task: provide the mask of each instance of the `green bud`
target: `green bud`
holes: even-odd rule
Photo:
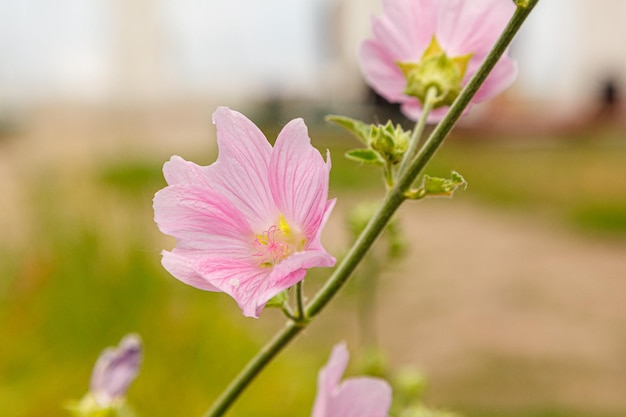
[[[372,125],[371,127],[370,144],[371,148],[379,152],[384,159],[394,164],[399,163],[402,159],[402,157],[407,150],[410,138],[410,132],[405,132],[399,124],[395,125],[389,120],[385,125]]]
[[[517,7],[524,9],[529,7],[530,3],[530,0],[514,0],[514,4],[515,3]]]
[[[398,64],[408,82],[403,93],[415,97],[423,104],[426,102],[429,89],[434,88],[436,92],[433,108],[451,105],[458,95],[463,87],[462,83],[471,54],[452,58],[448,57],[434,36],[431,43],[424,53],[419,63],[407,62],[399,62]]]
[[[385,157],[393,155],[395,146],[394,141],[393,132],[391,132],[383,126],[379,125],[380,126],[372,126],[370,140],[371,148],[377,151]],[[389,124],[392,122],[388,122],[388,126]]]

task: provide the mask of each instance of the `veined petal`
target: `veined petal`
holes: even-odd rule
[[[515,11],[515,6],[512,1],[492,0],[449,0],[441,2],[437,19],[437,33],[443,47],[451,56],[463,55],[470,51],[477,56],[484,56],[491,48]]]
[[[216,191],[228,197],[248,221],[251,227],[256,230],[261,229],[278,215],[270,190],[268,180],[269,165],[272,152],[272,147],[258,127],[242,114],[224,107],[220,107],[213,113],[213,121],[216,126],[219,152],[216,162],[206,168],[207,180]]]
[[[206,168],[189,161],[187,161],[176,155],[171,157],[169,161],[164,164],[163,169],[164,177],[169,185],[178,185],[191,184],[199,185],[210,188],[210,185],[205,174]]]
[[[267,301],[282,290],[278,290],[267,299],[267,294],[272,292],[272,282],[268,277],[272,269],[259,267],[243,260],[224,258],[217,258],[205,257],[198,262],[197,271],[206,281],[223,292],[231,296],[237,303],[245,316],[258,318]]]
[[[178,247],[223,253],[231,256],[240,257],[249,255],[248,241],[254,234],[243,215],[239,211],[226,197],[212,190],[196,185],[173,185],[165,188],[156,193],[153,204],[156,222],[162,232],[177,238]]]
[[[405,0],[383,0],[383,15],[372,20],[372,30],[375,38],[389,50],[396,60],[405,61],[418,60],[431,41],[435,30],[435,18],[437,10],[432,0],[425,1]]]
[[[325,251],[321,243],[321,235],[324,227],[327,221],[331,214],[336,202],[336,199],[332,199],[327,201],[325,211],[323,217],[316,234],[313,238],[307,245],[307,250],[318,250]]]
[[[196,251],[182,250],[178,248],[174,248],[171,252],[165,251],[162,252],[162,264],[167,271],[173,276],[184,283],[193,287],[207,291],[217,292],[222,291],[205,279],[198,271],[198,265],[205,257],[204,252]]]
[[[308,241],[316,235],[324,215],[328,194],[329,173],[331,165],[329,155],[326,163],[319,152],[311,145],[306,126],[302,119],[294,119],[283,128],[276,141],[270,164],[269,181],[272,195],[280,212],[290,226],[298,228]]]
[[[305,276],[300,277],[292,275],[294,271],[304,270],[315,267],[332,267],[336,262],[335,258],[324,250],[305,250],[307,251],[297,252],[283,260],[279,264],[275,265],[268,278],[271,283],[271,289],[277,293],[294,285]],[[269,300],[273,295],[268,298]]]

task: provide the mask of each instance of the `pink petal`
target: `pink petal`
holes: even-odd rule
[[[349,354],[345,343],[341,343],[334,346],[329,359],[326,365],[319,371],[317,386],[317,393],[312,413],[312,417],[328,417],[327,412],[332,397],[336,391],[347,366],[349,358]]]
[[[206,169],[207,182],[217,191],[227,197],[240,211],[254,230],[262,230],[278,216],[277,210],[273,201],[269,186],[268,179],[269,166],[272,149],[266,138],[256,125],[240,113],[231,110],[226,107],[220,107],[213,113],[213,121],[216,126],[219,151],[217,161]]]
[[[391,388],[388,383],[381,379],[365,377],[351,378],[341,383],[341,378],[346,369],[349,357],[345,344],[338,344],[333,349],[327,365],[321,369],[318,378],[317,393],[311,417],[387,417],[391,402]]]
[[[505,56],[503,56],[498,62],[488,77],[475,95],[473,100],[476,102],[481,102],[490,99],[506,89],[515,81],[517,74],[517,62]]]
[[[197,263],[197,270],[204,280],[216,288],[232,297],[237,303],[245,316],[258,318],[267,301],[282,290],[275,290],[268,276],[271,272],[272,268],[260,268],[255,264],[241,260],[226,258],[217,258],[205,257]]]
[[[398,60],[390,55],[389,53],[379,42],[371,40],[366,40],[361,46],[359,52],[359,61],[362,73],[367,82],[376,92],[389,101],[394,102],[398,102],[407,98],[403,92],[406,85],[406,80],[397,64]]]
[[[308,241],[316,236],[324,215],[327,202],[328,192],[329,172],[331,167],[329,155],[326,163],[319,152],[311,145],[306,126],[302,119],[295,119],[288,123],[279,134],[275,144],[270,164],[269,174],[269,180],[271,192],[278,208],[290,226],[299,228]]]
[[[326,206],[323,217],[316,234],[310,242],[307,242],[306,249],[309,250],[318,250],[325,251],[321,243],[321,235],[324,227],[336,203],[336,199],[332,199],[327,201]],[[332,264],[328,266],[333,266]]]
[[[387,382],[381,379],[365,377],[347,379],[342,385],[335,397],[333,397],[329,403],[326,417],[387,417],[391,405],[392,397],[392,392],[391,388]]]
[[[492,0],[474,0],[470,1],[460,0],[448,0],[439,4],[439,10],[437,22],[437,35],[442,46],[450,56],[463,55],[471,52],[482,57],[489,51],[514,13],[516,7],[512,1]]]
[[[332,267],[335,263],[335,258],[331,255],[323,250],[309,250],[295,253],[283,260],[277,265],[274,266],[272,271],[269,276],[270,285],[267,290],[270,290],[266,296],[268,300],[281,291],[294,285],[299,281],[305,277],[303,273],[301,277],[299,274],[293,275],[294,272],[301,271],[306,272],[306,269],[317,267]]]
[[[177,238],[177,247],[188,249],[197,249],[234,257],[248,257],[250,253],[248,242],[252,240],[254,234],[244,217],[232,203],[224,196],[212,190],[196,185],[173,185],[165,188],[156,193],[153,203],[156,223],[162,232]]]
[[[205,172],[207,168],[185,160],[179,156],[172,156],[170,160],[164,164],[163,169],[164,177],[169,185],[179,185],[190,184],[201,185],[210,188]]]
[[[183,250],[176,248],[172,252],[162,251],[162,264],[167,271],[173,276],[184,283],[193,287],[207,291],[219,292],[221,290],[205,279],[198,271],[198,265],[205,256],[203,252]]]

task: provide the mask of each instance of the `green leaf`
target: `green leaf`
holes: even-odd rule
[[[371,149],[354,149],[346,152],[345,156],[349,159],[360,162],[375,165],[384,166],[385,160],[381,157],[379,153]]]
[[[352,133],[367,146],[369,146],[369,140],[372,126],[371,125],[361,121],[344,116],[336,115],[327,115],[325,120],[333,123],[347,130]]]
[[[466,187],[467,184],[464,178],[457,172],[453,171],[450,179],[445,178],[433,177],[424,174],[422,187],[425,194],[425,196],[452,196],[457,189],[461,187]]]

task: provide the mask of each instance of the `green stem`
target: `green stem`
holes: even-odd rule
[[[423,106],[422,113],[414,128],[409,142],[409,146],[402,160],[398,171],[398,175],[402,175],[415,156],[419,148],[420,139],[427,124],[428,117],[434,105],[434,103],[437,97],[437,87],[430,87],[427,91]]]
[[[306,314],[304,304],[304,299],[303,280],[296,283],[296,297],[297,311],[297,315],[298,321],[306,321]]]
[[[320,312],[337,293],[363,258],[376,239],[382,232],[396,210],[405,199],[404,194],[427,163],[433,156],[480,86],[506,49],[516,33],[539,0],[530,0],[528,7],[518,7],[513,17],[483,63],[452,105],[444,118],[430,136],[415,158],[408,166],[406,170],[386,196],[381,206],[359,237],[346,256],[340,263],[324,286],[305,308],[306,315],[311,319]],[[205,413],[204,417],[215,417],[222,416],[248,385],[261,371],[311,320],[301,322],[290,321],[261,349],[235,378],[209,410]]]

